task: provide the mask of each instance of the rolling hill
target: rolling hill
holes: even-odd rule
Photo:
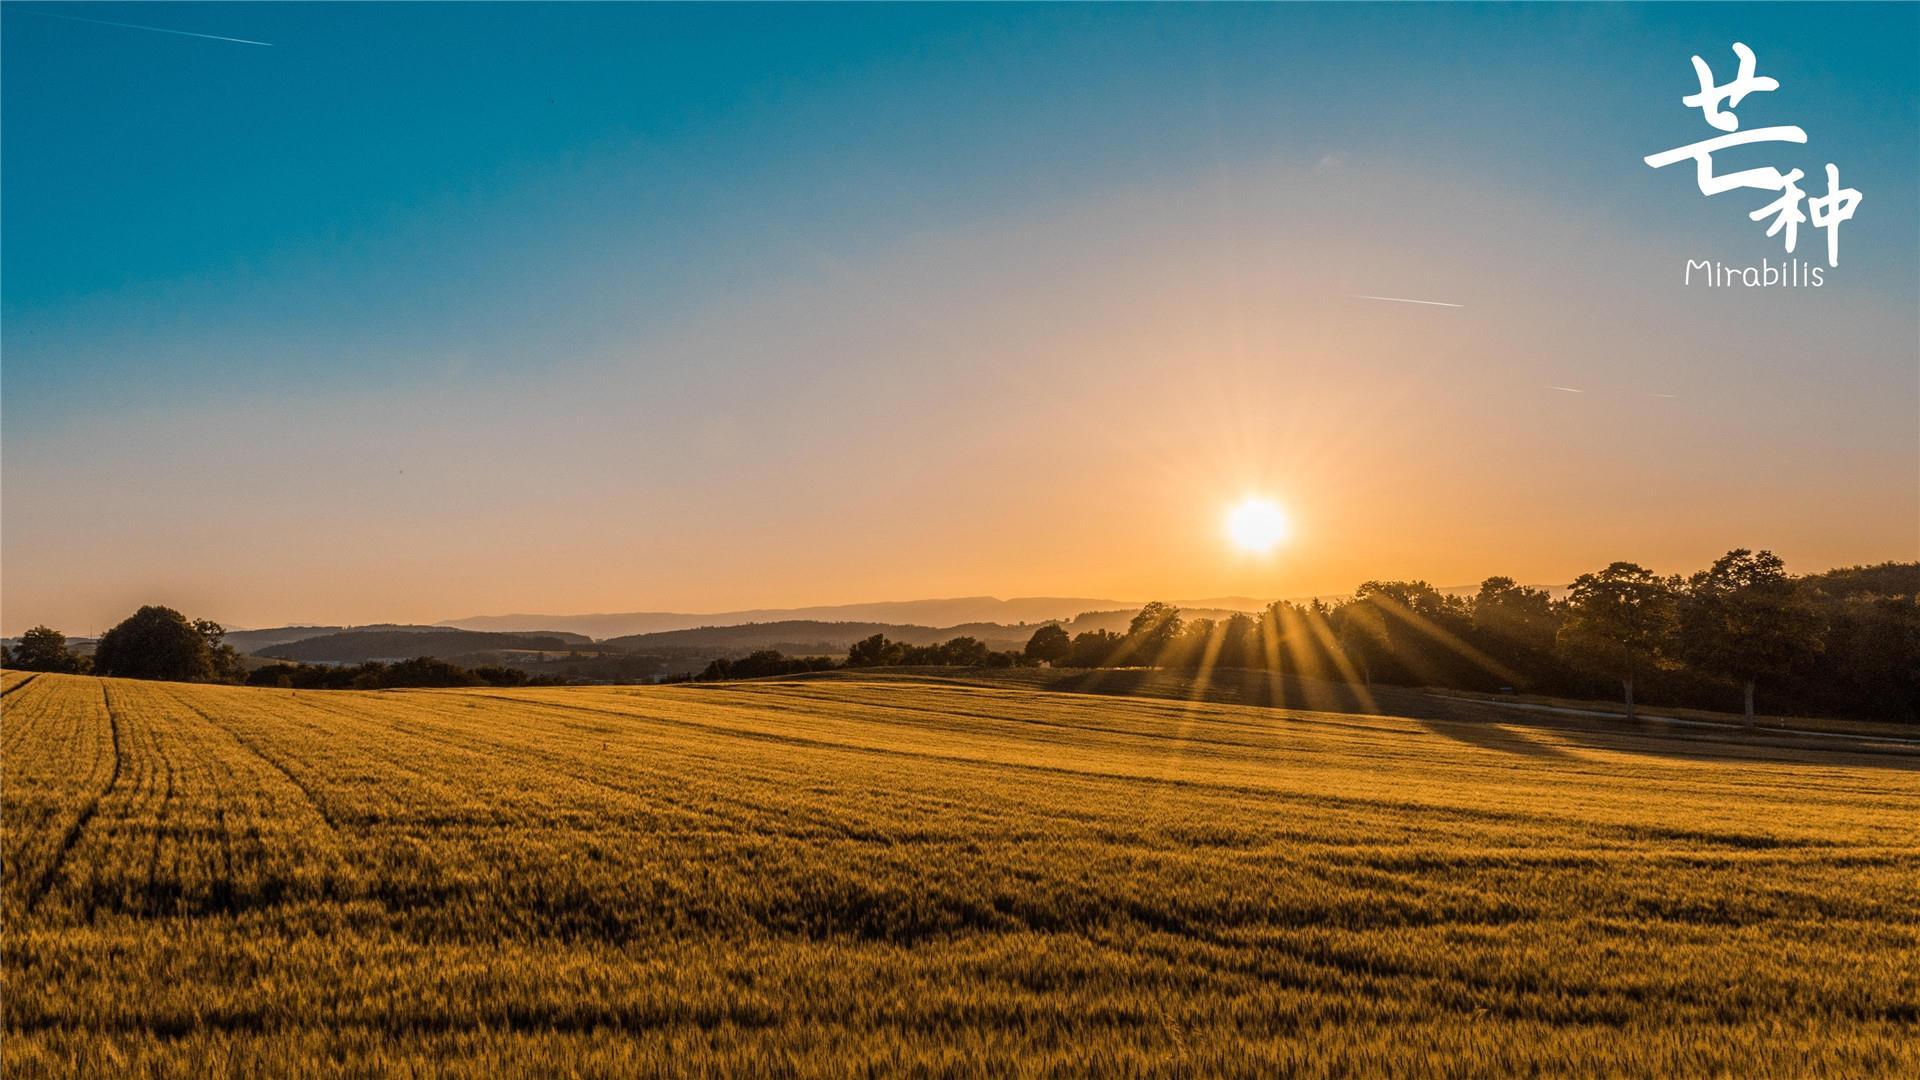
[[[480,616],[444,621],[439,625],[487,631],[570,630],[604,639],[702,627],[797,621],[834,622],[866,622],[891,625],[940,626],[975,623],[1021,624],[1064,619],[1086,610],[1130,606],[1121,601],[1078,598],[1019,598],[970,597],[949,599],[880,602],[782,609],[756,609],[700,614],[664,612],[639,612],[580,615],[541,615],[523,614]]]
[[[937,627],[871,622],[834,622],[814,620],[786,620],[773,622],[701,627],[619,637],[601,642],[603,647],[639,653],[658,648],[702,648],[721,655],[771,648],[793,655],[844,654],[851,644],[875,634],[911,644],[934,644],[965,635],[978,638],[997,650],[1022,648],[1034,632],[1035,626],[1007,626],[989,623]]]
[[[269,658],[308,662],[333,663],[359,663],[376,660],[395,660],[426,656],[452,660],[475,655],[514,651],[563,651],[592,642],[582,635],[567,633],[507,634],[436,628],[369,630],[360,629],[324,634],[271,646],[258,653]]]
[[[315,625],[292,625],[270,628],[227,630],[223,640],[243,654],[254,653],[277,646],[333,634],[382,632],[414,634],[441,631],[443,627],[415,624],[364,624],[351,626]]]
[[[506,632],[569,630],[604,640],[686,629],[786,622],[866,623],[907,628],[988,625],[1011,627],[1100,616],[1076,629],[1111,628],[1114,616],[1123,611],[1129,618],[1144,602],[1094,598],[1042,597],[1003,599],[982,597],[866,603],[796,608],[755,609],[710,613],[642,612],[572,615],[515,614],[478,616],[442,621],[439,626]],[[1191,617],[1224,618],[1236,612],[1256,612],[1269,601],[1242,596],[1171,601]],[[1441,592],[1471,594],[1476,586],[1445,587]],[[1305,602],[1315,597],[1294,597],[1294,602]],[[1318,599],[1338,599],[1332,594]]]

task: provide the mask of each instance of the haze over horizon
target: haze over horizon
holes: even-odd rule
[[[256,624],[214,618],[230,631],[312,626],[368,627],[377,626],[433,626],[498,631],[569,630],[601,638],[640,632],[775,620],[876,621],[942,627],[991,622],[1011,625],[1061,620],[1092,612],[1137,608],[1156,599],[1189,611],[1237,610],[1253,612],[1275,601],[1302,603],[1351,597],[1352,588],[1267,597],[1237,596],[1183,597],[1173,594],[1141,598],[996,596],[989,594],[699,610],[636,607],[570,611],[498,611],[450,617],[383,617],[359,620],[336,620],[296,617]],[[1444,594],[1471,594],[1479,583],[1428,583]],[[1522,581],[1521,586],[1543,589],[1556,596],[1565,593],[1566,582]],[[95,638],[118,618],[96,627],[65,628],[72,637]],[[13,628],[11,622],[0,636],[16,637],[35,622]],[[602,633],[589,626],[598,621],[620,626]],[[149,599],[141,602],[174,605],[164,599]],[[1382,577],[1375,580],[1416,580]],[[193,617],[210,617],[198,611]],[[628,626],[637,617],[644,621]]]
[[[649,6],[447,7],[95,4],[87,15],[211,36],[206,39],[48,17],[0,8],[0,228],[5,234],[0,415],[0,628],[95,633],[148,602],[244,626],[443,621],[504,612],[734,611],[929,597],[1290,597],[1347,593],[1368,578],[1466,585],[1495,574],[1556,586],[1619,558],[1686,572],[1735,547],[1771,548],[1797,573],[1920,556],[1920,104],[1913,100],[1920,7],[1849,8],[1841,20],[1794,8],[765,8],[746,26],[725,11]],[[1687,259],[1779,264],[1784,253],[1738,202],[1641,158],[1703,136],[1689,55],[1728,67],[1740,40],[1781,87],[1740,104],[1746,125],[1798,123],[1810,137],[1794,164],[1835,161],[1866,198],[1822,289],[1705,289],[1680,282]],[[1254,493],[1285,507],[1291,534],[1266,556],[1237,551],[1222,535],[1227,508]]]

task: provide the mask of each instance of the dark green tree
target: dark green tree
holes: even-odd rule
[[[1544,651],[1553,647],[1558,623],[1547,591],[1519,585],[1511,577],[1495,576],[1484,580],[1471,604],[1472,624],[1490,639],[1507,643],[1519,649]]]
[[[1381,681],[1405,684],[1468,685],[1486,680],[1485,663],[1470,647],[1470,604],[1463,598],[1449,596],[1422,580],[1363,581],[1347,607],[1354,609],[1362,627],[1376,638],[1369,661],[1373,676]]]
[[[206,641],[213,668],[212,678],[218,681],[239,682],[244,680],[245,666],[238,652],[231,646],[223,642],[225,631],[222,625],[211,620],[198,619],[192,621],[192,627]]]
[[[1228,668],[1256,668],[1263,665],[1255,620],[1246,613],[1234,613],[1222,625],[1222,640],[1216,661],[1216,666]]]
[[[755,651],[743,658],[720,658],[713,661],[695,678],[699,681],[758,678],[828,670],[837,665],[830,657],[788,657],[776,650],[766,649]]]
[[[984,666],[992,650],[983,642],[970,636],[961,636],[953,638],[939,646],[937,662],[944,665],[973,667]]]
[[[1689,579],[1680,612],[1680,643],[1683,657],[1695,668],[1742,683],[1745,723],[1753,725],[1755,684],[1764,678],[1782,678],[1821,649],[1821,623],[1816,613],[1803,599],[1780,559],[1771,552],[1735,549]]]
[[[1071,647],[1071,638],[1063,627],[1057,624],[1049,623],[1038,628],[1026,644],[1022,656],[1031,663],[1054,663],[1065,657]]]
[[[69,651],[67,639],[63,633],[40,624],[28,630],[22,635],[18,647],[13,651],[10,665],[20,670],[44,672],[72,672],[78,668],[76,657]]]
[[[1216,653],[1221,627],[1215,619],[1201,617],[1183,621],[1179,632],[1161,651],[1156,661],[1161,667],[1199,669],[1208,663],[1209,653]],[[1217,654],[1213,660],[1217,664]]]
[[[868,667],[894,665],[901,663],[903,650],[899,644],[890,641],[882,634],[875,634],[852,644],[846,663],[847,667]]]
[[[1183,623],[1178,608],[1161,601],[1147,603],[1131,620],[1125,637],[1126,663],[1152,665],[1159,662],[1162,654],[1181,632]]]
[[[146,606],[102,635],[95,649],[95,672],[105,676],[182,681],[211,681],[220,675],[222,664],[209,642],[211,637],[177,611],[163,606]]]
[[[479,676],[449,661],[433,657],[424,656],[396,662],[386,667],[379,677],[381,687],[455,687],[480,685],[483,681]]]
[[[1083,632],[1075,636],[1067,653],[1055,666],[1082,668],[1104,667],[1112,664],[1125,639],[1107,629]]]
[[[1559,632],[1559,642],[1574,665],[1605,672],[1621,679],[1628,719],[1635,720],[1634,686],[1636,674],[1652,667],[1672,649],[1676,620],[1677,581],[1661,578],[1633,562],[1614,562],[1602,571],[1580,575],[1572,584],[1567,602],[1567,616]]]
[[[1387,617],[1381,606],[1368,597],[1362,597],[1337,609],[1337,641],[1340,650],[1359,671],[1364,685],[1371,686],[1376,663],[1391,654],[1391,641],[1388,630]]]

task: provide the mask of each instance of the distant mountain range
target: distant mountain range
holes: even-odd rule
[[[430,656],[466,663],[506,663],[543,669],[555,664],[584,668],[568,673],[593,677],[631,676],[648,662],[665,671],[695,670],[709,659],[771,648],[790,655],[842,655],[855,641],[877,634],[911,645],[933,644],[964,636],[976,638],[995,650],[1021,649],[1041,623],[1060,623],[1072,634],[1101,630],[1124,633],[1141,603],[1097,598],[1055,597],[1013,598],[969,597],[709,613],[636,612],[565,616],[524,614],[474,617],[436,624],[304,625],[229,631],[225,640],[243,654],[259,658],[336,664]],[[1230,596],[1173,601],[1187,619],[1226,619],[1237,612],[1257,612],[1266,602],[1250,597]],[[1472,587],[1442,589],[1468,594]]]
[[[693,627],[612,637],[597,642],[578,632],[545,629],[523,632],[479,631],[439,626],[295,627],[233,632],[228,638],[240,651],[260,658],[336,664],[430,656],[470,663],[530,663],[554,653],[594,656],[621,654],[670,657],[679,662],[743,655],[758,649],[774,649],[790,655],[841,655],[856,641],[878,634],[903,643],[921,645],[941,643],[957,637],[974,637],[996,650],[1021,649],[1042,622],[1060,622],[1072,633],[1100,630],[1124,632],[1137,609],[1122,607],[1108,610],[1082,612],[1070,618],[1021,624],[974,622],[943,626],[871,621],[789,619]],[[1217,608],[1184,608],[1190,618],[1225,618],[1233,612]]]
[[[1123,631],[1143,602],[1087,597],[1020,597],[971,597],[699,613],[637,612],[566,615],[532,614],[482,615],[430,624],[304,625],[229,631],[225,640],[242,653],[339,662],[380,657],[427,655],[446,656],[514,649],[540,651],[543,647],[490,639],[495,635],[557,637],[565,648],[598,643],[617,652],[716,650],[727,653],[770,647],[789,653],[841,651],[853,642],[876,633],[910,644],[932,644],[963,635],[978,638],[996,649],[1022,646],[1038,624],[1058,621],[1074,633],[1096,630]],[[1237,612],[1258,612],[1268,601],[1243,595],[1174,600],[1186,618],[1224,619]],[[1442,588],[1446,593],[1472,593],[1474,586]]]
[[[513,614],[480,616],[443,621],[439,626],[502,632],[564,630],[588,635],[600,640],[696,628],[803,621],[830,623],[858,622],[927,628],[956,627],[968,624],[995,624],[1007,626],[1069,620],[1089,611],[1138,610],[1142,602],[1095,598],[1059,597],[1031,597],[1007,599],[976,597],[885,602],[778,609],[756,609],[711,613],[637,612],[576,615]],[[1224,597],[1177,603],[1182,607],[1255,611],[1266,602],[1247,597]]]
[[[1011,626],[995,623],[973,623],[942,627],[873,622],[804,620],[785,620],[726,626],[710,626],[623,636],[602,641],[602,648],[642,653],[658,650],[698,649],[713,650],[716,656],[772,648],[791,655],[843,654],[853,643],[879,633],[893,640],[917,645],[936,644],[964,635],[976,638],[997,650],[1022,648],[1035,631],[1035,625]]]

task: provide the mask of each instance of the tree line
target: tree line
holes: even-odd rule
[[[20,670],[89,674],[117,677],[199,682],[238,682],[244,675],[244,663],[235,649],[223,642],[225,628],[210,620],[190,620],[173,608],[146,605],[99,637],[91,656],[71,651],[65,634],[42,625],[26,631],[15,649],[0,651],[0,665]]]
[[[0,651],[0,666],[21,670],[188,682],[221,682],[306,689],[372,689],[430,687],[556,685],[564,680],[531,676],[517,669],[495,665],[467,668],[433,657],[343,666],[285,663],[263,666],[248,673],[238,651],[223,642],[225,628],[210,620],[191,620],[168,606],[146,606],[102,635],[91,655],[73,652],[64,633],[41,625],[28,630],[14,649]]]
[[[301,689],[354,690],[409,688],[566,685],[567,680],[535,675],[505,665],[483,665],[469,668],[435,657],[419,657],[391,662],[370,661],[352,665],[323,665],[300,663],[280,663],[257,668],[244,678],[247,685]]]
[[[791,674],[839,667],[944,666],[1156,667],[1191,670],[1246,669],[1341,681],[1476,690],[1510,689],[1568,697],[1620,696],[1631,716],[1643,700],[1724,710],[1738,704],[1751,721],[1762,694],[1770,711],[1920,720],[1920,563],[1888,563],[1795,577],[1772,552],[1735,549],[1691,576],[1662,576],[1631,562],[1617,562],[1576,578],[1561,599],[1503,576],[1487,578],[1472,595],[1447,594],[1423,581],[1367,581],[1340,602],[1274,602],[1261,611],[1222,619],[1187,618],[1170,603],[1148,603],[1122,633],[1100,630],[1071,634],[1057,622],[1040,626],[1021,651],[995,650],[972,636],[914,646],[875,635],[853,644],[845,658],[789,657],[771,649],[712,661],[693,680],[720,680]],[[507,667],[464,668],[435,658],[340,667],[282,663],[248,673],[218,624],[149,605],[105,633],[91,657],[73,653],[62,633],[41,625],[0,656],[8,668],[185,681],[224,681],[318,689],[527,684],[527,674]]]
[[[1101,629],[1073,634],[1057,623],[1042,625],[1019,653],[993,653],[971,638],[933,646],[909,646],[876,635],[852,646],[844,666],[1042,664],[1070,668],[1250,669],[1338,681],[1588,697],[1618,694],[1632,717],[1643,700],[1718,709],[1739,706],[1750,721],[1762,689],[1774,709],[1920,720],[1920,564],[1890,563],[1794,578],[1772,552],[1735,549],[1697,573],[1662,577],[1632,562],[1616,562],[1575,579],[1562,599],[1502,576],[1488,577],[1472,595],[1448,594],[1423,581],[1367,581],[1343,601],[1275,602],[1258,613],[1189,619],[1167,602],[1148,603],[1121,634]]]
[[[777,650],[765,649],[752,652],[743,658],[714,658],[699,674],[689,677],[695,681],[718,681],[786,675],[834,669],[838,665],[831,657],[794,657],[786,655]],[[675,677],[669,676],[661,682],[686,681],[687,676]]]
[[[1693,575],[1662,577],[1635,563],[1619,562],[1576,578],[1561,600],[1502,576],[1486,579],[1472,596],[1445,594],[1423,581],[1368,581],[1342,602],[1275,602],[1257,614],[1185,620],[1174,606],[1152,602],[1134,616],[1125,634],[1095,631],[1070,636],[1058,626],[1041,627],[1027,645],[1025,658],[1065,667],[1147,666],[1191,669],[1248,668],[1340,681],[1481,690],[1511,689],[1566,696],[1603,696],[1611,684],[1631,715],[1648,696],[1670,704],[1727,709],[1737,701],[1750,721],[1762,690],[1775,710],[1868,715],[1891,719],[1920,720],[1920,564],[1885,564],[1795,578],[1771,552],[1736,549]]]

